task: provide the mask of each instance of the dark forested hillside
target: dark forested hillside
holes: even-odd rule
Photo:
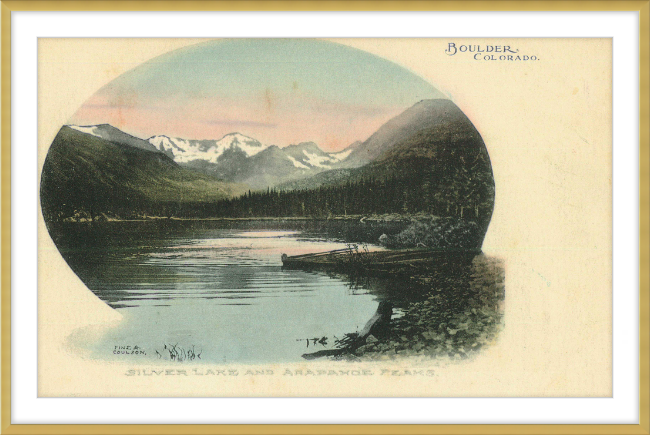
[[[310,178],[279,186],[285,190],[294,189],[308,190],[305,196],[319,198],[323,192],[342,192],[357,185],[363,192],[345,197],[347,214],[356,214],[353,209],[359,209],[363,213],[408,213],[423,212],[441,216],[450,216],[473,220],[485,229],[490,220],[494,204],[495,189],[491,165],[487,150],[478,132],[464,114],[449,100],[430,100],[421,102],[387,123],[357,149],[362,153],[376,155],[371,162],[359,168],[327,171]],[[326,214],[333,207],[329,199]],[[334,214],[340,214],[340,207],[336,207]],[[319,201],[322,208],[325,202]]]
[[[467,168],[452,170],[445,168],[438,172],[429,170],[429,166],[412,164],[408,172],[401,174],[394,172],[373,177],[358,175],[344,182],[322,186],[314,189],[288,190],[269,189],[264,192],[249,192],[237,198],[225,199],[214,204],[202,204],[200,214],[229,217],[262,217],[266,216],[321,217],[397,213],[411,214],[424,213],[444,217],[457,217],[482,222],[489,219],[492,211],[492,204],[489,200],[494,191],[487,182],[485,187],[473,187],[468,183],[458,183],[459,178],[470,177],[471,166],[481,165],[480,160],[469,164]],[[442,180],[444,189],[438,189]],[[454,184],[460,184],[459,188],[454,188]]]
[[[41,205],[46,221],[74,218],[92,219],[109,216],[130,217],[146,214],[167,214],[171,204],[214,202],[242,191],[235,186],[224,183],[212,177],[180,167],[164,154],[105,139],[80,132],[68,127],[63,127],[55,138],[45,161],[41,178]]]

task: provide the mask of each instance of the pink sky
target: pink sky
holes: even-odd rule
[[[354,106],[339,102],[329,102],[301,93],[294,93],[280,97],[269,92],[256,98],[248,99],[245,106],[234,101],[226,101],[220,98],[175,97],[164,100],[146,101],[134,94],[129,98],[96,94],[77,111],[69,123],[79,125],[108,123],[128,133],[145,139],[156,134],[189,139],[219,139],[229,133],[238,132],[254,138],[268,145],[273,144],[282,147],[300,142],[314,141],[325,151],[338,151],[358,140],[364,141],[385,122],[405,109],[401,107]]]
[[[285,146],[306,141],[314,141],[325,151],[337,151],[358,140],[364,141],[385,122],[424,98],[445,98],[432,85],[400,66],[362,51],[339,44],[311,39],[234,39],[210,41],[167,53],[151,60],[118,77],[99,91],[77,111],[69,123],[80,125],[108,123],[126,132],[144,139],[158,134],[191,139],[219,139],[228,133],[237,132],[250,136],[267,145]]]

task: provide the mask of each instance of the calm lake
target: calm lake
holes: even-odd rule
[[[425,314],[436,321],[435,327],[443,331],[455,331],[454,321],[465,326],[468,335],[461,345],[475,348],[479,338],[488,339],[500,317],[503,288],[502,268],[484,256],[460,267],[454,266],[423,280],[421,285],[405,284],[399,280],[374,277],[358,278],[282,268],[281,254],[294,255],[345,248],[346,243],[333,241],[317,229],[300,227],[294,223],[200,221],[69,223],[51,227],[50,232],[63,256],[76,274],[100,298],[123,315],[123,321],[97,339],[88,340],[82,331],[71,338],[71,344],[93,358],[143,363],[158,360],[190,360],[194,363],[266,363],[300,361],[305,353],[334,348],[337,339],[360,330],[376,312],[380,301],[389,299],[394,307],[393,317],[407,319],[431,297],[445,295],[437,314]],[[369,244],[369,250],[383,249]]]

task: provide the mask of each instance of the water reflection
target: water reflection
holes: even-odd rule
[[[281,253],[296,254],[340,248],[346,245],[281,230],[261,232],[257,229],[240,229],[217,222],[118,222],[99,225],[71,225],[55,234],[58,247],[71,268],[96,295],[121,313],[124,319],[119,326],[105,332],[102,337],[89,339],[86,331],[79,331],[71,340],[71,346],[92,358],[155,362],[159,359],[175,357],[173,361],[187,360],[187,354],[200,353],[193,362],[208,363],[241,362],[262,363],[300,360],[305,348],[304,338],[322,337],[328,334],[343,335],[346,331],[358,329],[376,309],[377,303],[367,291],[350,287],[345,279],[300,270],[282,271]],[[115,346],[137,346],[144,354],[114,354]]]
[[[248,222],[245,229],[223,222],[111,222],[98,225],[70,224],[49,230],[66,261],[87,286],[100,298],[123,314],[124,320],[119,326],[90,341],[82,330],[72,340],[76,347],[85,349],[92,358],[104,359],[154,360],[173,357],[176,362],[196,356],[195,362],[209,363],[240,362],[279,362],[321,357],[352,359],[370,359],[410,355],[466,357],[495,339],[501,324],[504,293],[504,270],[499,260],[483,255],[450,255],[414,267],[405,263],[371,276],[282,269],[281,254],[295,255],[341,248],[346,244],[329,241],[327,234],[281,228],[269,229]],[[134,356],[114,353],[115,346],[137,346],[143,352]]]
[[[484,346],[494,342],[502,326],[505,291],[505,275],[502,260],[480,254],[468,256],[449,256],[447,261],[433,260],[411,271],[398,266],[383,276],[348,276],[350,287],[367,289],[380,303],[376,312],[361,330],[347,333],[336,341],[336,348],[303,354],[304,359],[327,357],[357,359],[384,359],[388,357],[420,355],[430,357],[445,357],[464,359],[479,351]]]

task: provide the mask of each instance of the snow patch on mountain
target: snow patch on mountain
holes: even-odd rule
[[[100,129],[96,126],[92,125],[88,126],[69,125],[70,128],[74,129],[83,133],[92,135],[101,138]]]
[[[295,167],[302,169],[309,169],[311,168],[298,161],[293,157],[287,155],[287,158],[292,162]]]
[[[326,168],[330,170],[331,166],[329,166],[339,160],[332,159],[329,155],[318,155],[314,153],[311,153],[306,150],[303,150],[303,154],[307,157],[306,163],[313,167]]]
[[[354,149],[346,149],[346,150],[336,153],[329,154],[331,155],[329,156],[339,161],[341,161],[346,159],[350,154],[353,150]]]
[[[179,143],[185,146],[185,147],[189,146],[189,142],[183,139],[175,138],[173,139],[163,135],[159,136],[156,136],[148,139],[149,142],[162,152],[166,152],[170,150],[179,152],[184,153],[185,151],[183,146],[179,145]]]

